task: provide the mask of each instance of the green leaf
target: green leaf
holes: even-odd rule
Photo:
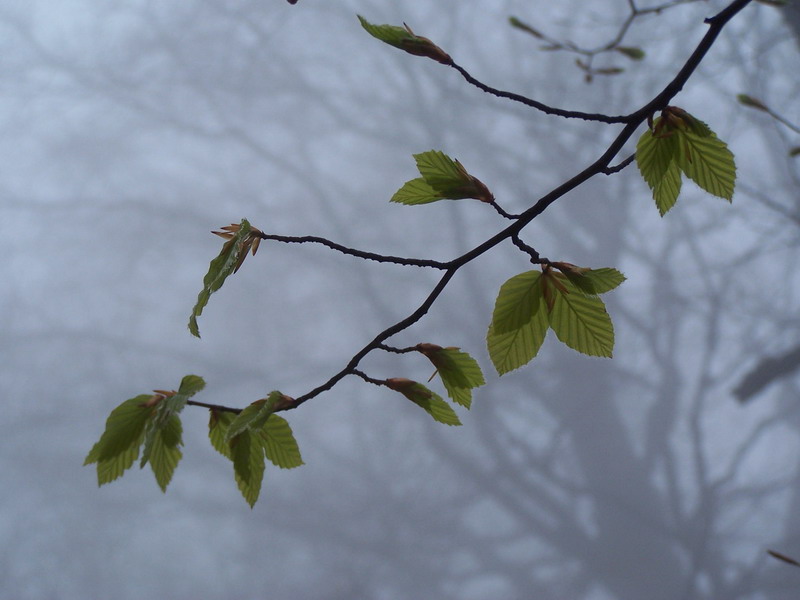
[[[430,203],[443,199],[455,200],[468,198],[472,198],[491,203],[495,200],[490,191],[481,181],[469,174],[461,164],[440,151],[432,150],[414,155],[418,169],[422,177],[407,182],[394,195],[390,201],[411,205]]]
[[[518,368],[528,363],[535,357],[544,341],[548,328],[548,321],[546,309],[542,298],[542,306],[533,319],[518,329],[504,333],[497,333],[490,324],[487,336],[487,346],[490,357],[498,373],[502,375]]]
[[[84,465],[104,461],[126,451],[140,440],[146,424],[153,412],[153,407],[145,405],[152,399],[151,395],[143,394],[127,400],[122,403],[112,411],[107,419],[105,431],[86,457]]]
[[[190,398],[205,387],[205,382],[201,377],[194,375],[187,375],[182,380],[178,392],[168,392],[161,390],[156,391],[158,395],[153,397],[155,408],[154,416],[149,423],[145,433],[144,448],[139,466],[144,467],[151,459],[154,444],[159,443],[158,438],[174,426],[174,420],[183,409]],[[176,459],[180,459],[179,451]],[[160,476],[156,475],[157,481]]]
[[[471,408],[472,394],[471,389],[484,385],[485,381],[481,370],[476,360],[466,353],[455,347],[442,348],[433,344],[418,344],[417,349],[428,357],[435,366],[450,397],[453,401],[467,408]]]
[[[637,47],[630,47],[618,46],[613,49],[633,60],[639,61],[645,58],[646,54],[641,48]]]
[[[424,181],[437,191],[443,191],[463,185],[466,179],[464,170],[459,168],[455,161],[441,151],[432,150],[430,151],[412,155],[415,159],[418,169]]]
[[[97,464],[98,486],[113,481],[119,477],[129,468],[138,457],[141,445],[145,435],[145,427],[154,412],[153,407],[146,404],[151,400],[153,396],[145,394],[126,400],[111,412],[106,422],[106,427],[100,439],[92,448],[84,461],[84,465]]]
[[[707,136],[698,135],[691,131],[682,131],[677,133],[680,143],[680,151],[678,155],[678,164],[685,174],[699,186],[706,191],[714,195],[731,201],[735,185],[736,169],[733,155],[724,142],[720,140],[712,133]]]
[[[416,205],[429,203],[444,199],[444,197],[435,190],[421,178],[417,178],[406,182],[392,197],[390,201],[402,204],[411,205]]]
[[[205,382],[202,377],[194,375],[188,375],[183,377],[177,394],[184,396],[188,399],[190,397],[203,390],[205,386]]]
[[[569,281],[584,294],[593,295],[603,294],[614,289],[627,279],[621,272],[613,268],[587,269],[577,268],[575,269],[567,269],[562,271]]]
[[[571,282],[562,276],[558,285],[553,285],[554,297],[553,306],[549,316],[550,327],[554,330],[559,340],[568,346],[587,355],[596,356],[611,357],[614,343],[613,325],[603,302],[598,296],[586,296]]]
[[[642,135],[637,143],[636,160],[639,171],[653,192],[653,198],[662,217],[674,205],[680,192],[681,186],[680,168],[677,163],[678,147],[676,136],[655,136],[649,128]],[[660,122],[661,118],[655,121],[655,127]]]
[[[385,25],[376,25],[369,22],[361,16],[357,15],[362,27],[371,35],[377,39],[395,47],[402,49],[402,44],[411,40],[414,36],[406,29],[402,27],[384,24]]]
[[[229,441],[234,437],[246,430],[260,429],[275,410],[276,410],[283,396],[279,391],[273,391],[266,398],[255,401],[241,411],[229,425],[226,435],[226,440]]]
[[[393,378],[386,380],[386,385],[392,389],[399,392],[414,403],[421,407],[437,421],[446,425],[459,426],[461,423],[457,415],[450,405],[439,396],[420,383],[403,378]]]
[[[200,337],[197,319],[202,313],[209,300],[211,294],[220,289],[227,277],[235,272],[252,244],[250,223],[243,218],[238,229],[230,239],[226,241],[219,255],[210,262],[209,269],[203,280],[203,288],[198,295],[197,301],[192,310],[188,324],[190,332],[196,337]]]
[[[122,476],[126,470],[131,467],[138,457],[141,444],[144,438],[144,433],[136,443],[112,458],[97,462],[97,468],[98,485],[103,485],[111,482]]]
[[[492,327],[495,334],[502,334],[518,330],[524,325],[532,320],[541,306],[542,291],[540,279],[541,271],[532,270],[518,274],[505,282],[500,289],[495,304],[492,320]]]
[[[275,465],[281,468],[289,469],[301,466],[303,463],[299,448],[292,431],[287,421],[278,415],[272,414],[267,419],[260,431],[261,441],[267,458]]]
[[[230,446],[227,440],[226,435],[229,427],[236,415],[230,412],[211,409],[209,420],[209,439],[212,446],[215,450],[227,458],[232,460]]]
[[[265,456],[259,433],[247,430],[234,437],[230,442],[231,457],[233,461],[235,478],[240,491],[252,509],[259,496],[265,468]]]
[[[149,462],[158,484],[164,493],[182,456],[179,447],[182,443],[182,427],[179,417],[172,415],[164,426],[158,429],[154,437],[149,454]]]

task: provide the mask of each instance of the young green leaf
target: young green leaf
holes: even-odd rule
[[[674,136],[662,137],[655,136],[649,128],[640,138],[637,144],[636,157],[637,165],[642,176],[652,191],[654,200],[662,217],[674,205],[680,192],[681,186],[680,168],[677,163],[676,156],[678,152],[677,140]],[[656,125],[659,123],[660,119],[656,121]]]
[[[182,456],[182,452],[179,448],[182,443],[182,427],[179,417],[172,415],[164,426],[158,429],[154,436],[153,441],[149,449],[149,463],[159,486],[164,493]]]
[[[232,460],[231,449],[226,437],[228,429],[236,416],[235,414],[230,412],[211,409],[209,420],[209,439],[212,446],[215,450],[227,458]]]
[[[463,168],[459,168],[457,162],[442,152],[440,151],[432,150],[425,152],[413,155],[419,171],[426,183],[437,190],[445,190],[462,185],[465,181]]]
[[[411,205],[430,203],[443,199],[449,199],[453,200],[471,198],[490,203],[494,201],[494,197],[485,185],[480,180],[469,174],[460,162],[449,157],[441,151],[433,150],[413,155],[417,164],[418,169],[422,177],[407,182],[394,195],[390,201]]]
[[[108,483],[118,478],[129,468],[138,457],[140,448],[145,436],[145,427],[155,411],[149,403],[153,396],[145,394],[126,400],[111,412],[106,422],[106,427],[100,439],[92,448],[84,461],[84,465],[97,464],[98,486]]]
[[[248,251],[252,250],[254,255],[257,248],[257,240],[261,239],[253,234],[261,233],[252,229],[250,223],[244,218],[240,224],[221,228],[229,233],[214,232],[227,239],[219,255],[212,260],[203,281],[203,288],[198,295],[197,301],[192,310],[188,324],[190,332],[196,337],[200,337],[197,319],[202,313],[209,300],[211,294],[220,289],[227,277],[236,272],[241,265]]]
[[[472,401],[472,388],[484,385],[485,381],[477,361],[468,354],[455,347],[443,348],[433,344],[418,344],[416,348],[431,360],[441,378],[449,397],[455,402],[469,409]]]
[[[495,304],[492,320],[492,328],[495,334],[502,334],[518,330],[533,319],[541,305],[542,291],[540,279],[541,271],[532,270],[518,274],[505,282],[500,289]]]
[[[425,204],[444,199],[444,197],[421,178],[416,178],[405,183],[392,197],[390,201],[402,204],[411,205]]]
[[[461,423],[457,415],[450,405],[439,396],[420,383],[403,378],[390,378],[385,383],[389,388],[399,392],[430,414],[433,419],[443,424],[459,426]]]
[[[539,305],[532,319],[518,328],[504,333],[497,332],[493,322],[489,328],[487,336],[487,346],[490,357],[497,371],[501,375],[516,369],[528,363],[535,357],[544,341],[548,328],[548,319],[547,310],[543,296],[540,296],[538,300]]]
[[[378,25],[372,24],[358,14],[359,20],[363,28],[371,35],[377,39],[413,55],[427,57],[446,65],[452,65],[452,60],[449,55],[427,38],[416,35],[406,24],[403,28],[391,25]]]
[[[242,432],[230,441],[230,448],[234,469],[235,478],[240,491],[245,499],[252,508],[257,500],[260,493],[265,467],[265,456],[259,433],[247,430]]]
[[[567,263],[553,263],[553,266],[557,268],[584,294],[593,295],[603,294],[616,288],[626,279],[622,273],[613,268],[609,268],[591,269],[578,267]]]
[[[564,276],[550,272],[546,275],[548,284],[552,277],[553,305],[549,315],[549,323],[560,341],[579,352],[593,356],[611,357],[614,343],[613,325],[602,301],[599,297],[586,295]]]
[[[725,143],[720,140],[712,133],[706,136],[698,135],[690,130],[678,132],[679,142],[678,164],[685,174],[699,186],[706,191],[731,202],[735,184],[736,172],[734,157]]]
[[[270,416],[273,413],[278,409],[285,396],[278,391],[274,391],[269,394],[267,398],[261,399],[254,402],[240,412],[230,424],[226,434],[226,440],[229,441],[242,432],[246,430],[256,430],[261,428]]]
[[[184,396],[188,399],[190,397],[203,390],[205,386],[205,382],[202,377],[194,375],[188,375],[183,377],[178,390],[178,394]]]
[[[278,415],[271,414],[258,432],[267,458],[277,467],[289,469],[304,465],[298,446],[288,422]]]

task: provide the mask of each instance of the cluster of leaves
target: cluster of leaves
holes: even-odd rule
[[[232,461],[234,469],[234,476],[240,491],[247,502],[252,507],[258,499],[265,470],[265,458],[278,467],[288,469],[297,467],[303,464],[298,445],[287,421],[274,413],[291,405],[293,399],[277,391],[272,391],[266,398],[255,401],[236,415],[228,411],[210,410],[209,436],[212,446],[221,454]]]
[[[182,456],[182,427],[179,415],[191,397],[204,388],[206,384],[202,378],[194,375],[187,375],[182,380],[178,391],[155,390],[153,394],[143,394],[125,401],[112,411],[106,422],[106,427],[100,439],[92,448],[84,461],[84,465],[96,464],[99,485],[114,481],[133,465],[144,446],[140,463],[142,468],[149,463],[160,488],[165,491]]]
[[[447,271],[436,290],[412,316],[381,333],[338,374],[305,396],[296,399],[276,391],[240,410],[190,400],[206,384],[198,375],[185,376],[176,392],[160,390],[128,399],[111,412],[102,435],[86,457],[85,464],[96,464],[99,485],[118,479],[142,453],[140,465],[150,464],[161,490],[165,490],[181,457],[182,429],[179,414],[188,403],[210,409],[209,436],[212,446],[233,463],[235,482],[252,508],[260,493],[266,460],[281,468],[294,468],[304,464],[288,421],[277,415],[330,388],[345,375],[358,375],[371,384],[387,387],[424,409],[436,421],[450,426],[462,424],[452,405],[424,384],[402,377],[375,380],[355,368],[364,355],[379,348],[400,354],[416,352],[425,356],[433,365],[450,400],[468,410],[472,405],[472,390],[486,383],[476,359],[457,348],[425,343],[403,349],[388,347],[382,341],[420,319],[454,272],[470,259],[469,254],[448,263],[427,262],[423,265]],[[589,356],[612,357],[614,342],[613,324],[600,296],[618,287],[626,278],[615,268],[592,269],[543,259],[516,236],[529,219],[503,211],[486,185],[468,172],[460,162],[440,151],[432,150],[414,155],[420,177],[407,181],[390,200],[404,205],[421,205],[444,200],[476,199],[493,207],[503,217],[516,222],[495,239],[510,239],[542,269],[523,272],[507,280],[499,289],[487,336],[488,354],[500,376],[529,363],[538,353],[550,328],[564,345]],[[676,203],[683,174],[710,193],[731,200],[736,172],[732,154],[707,125],[678,107],[666,107],[639,139],[636,154],[638,167],[662,216]],[[211,262],[189,320],[189,331],[199,338],[198,320],[212,295],[240,268],[248,253],[255,254],[262,239],[290,242],[316,241],[343,252],[370,259],[422,266],[423,261],[406,260],[353,250],[320,238],[295,238],[264,234],[245,219],[212,232],[226,240],[221,251]],[[461,70],[443,50],[426,38],[418,36],[407,26],[374,25],[359,16],[362,27],[376,38],[413,55],[426,57]],[[645,56],[639,49],[617,46],[613,49],[637,61]],[[511,24],[540,38],[539,32],[515,19]]]
[[[178,391],[155,390],[153,394],[144,394],[126,400],[112,411],[107,420],[105,430],[84,461],[84,465],[95,464],[99,486],[114,481],[133,465],[141,452],[140,468],[149,463],[161,490],[165,492],[182,455],[182,426],[179,414],[194,395],[205,387],[204,379],[195,375],[187,375],[182,380]],[[258,497],[264,472],[264,457],[280,468],[293,468],[303,464],[297,443],[286,420],[272,413],[291,405],[292,399],[278,392],[271,392],[267,398],[255,402],[237,414],[215,408],[210,409],[209,437],[213,447],[233,462],[235,479],[246,501],[253,506]]]
[[[625,276],[614,268],[591,269],[583,268],[567,263],[546,263],[541,271],[531,270],[516,275],[502,285],[497,297],[487,337],[489,354],[498,373],[503,374],[526,364],[536,356],[549,329],[553,330],[560,341],[573,349],[591,356],[612,357],[614,334],[612,322],[599,295],[614,289],[625,280]]]
[[[680,108],[668,106],[640,138],[637,145],[636,160],[639,170],[652,191],[657,208],[662,216],[673,207],[680,192],[682,180],[681,174],[685,175],[703,189],[711,194],[731,201],[734,189],[736,173],[734,158],[727,145],[716,136],[707,125]]]

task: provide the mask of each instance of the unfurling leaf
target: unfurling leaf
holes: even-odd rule
[[[413,55],[430,58],[445,65],[452,65],[452,58],[428,38],[418,36],[406,25],[402,27],[390,25],[378,25],[372,24],[358,14],[358,19],[365,30],[377,39]]]
[[[394,194],[391,201],[410,205],[429,203],[444,199],[449,199],[453,200],[471,198],[490,203],[494,201],[494,197],[485,185],[477,178],[469,174],[460,162],[449,157],[441,151],[433,150],[413,155],[417,164],[418,169],[422,177],[406,182],[400,190]]]
[[[238,271],[248,252],[256,253],[261,237],[261,233],[258,229],[252,228],[247,220],[243,219],[240,224],[232,224],[212,233],[226,239],[220,254],[211,261],[208,271],[203,280],[203,287],[192,310],[188,324],[190,332],[200,338],[197,320],[208,302],[210,295],[221,288],[227,277]]]
[[[385,385],[391,389],[400,393],[430,414],[433,419],[444,424],[457,426],[462,425],[457,415],[450,405],[439,396],[420,383],[404,378],[392,378],[385,381]]]
[[[262,428],[269,416],[278,410],[285,408],[294,400],[278,391],[272,391],[266,398],[255,401],[239,413],[230,425],[226,435],[226,440],[230,441],[234,437],[243,431],[250,429],[254,430]]]
[[[707,192],[730,201],[734,191],[736,172],[734,158],[724,142],[718,139],[709,126],[678,107],[667,107],[646,132],[641,136],[637,145],[636,160],[641,174],[653,192],[653,197],[662,216],[674,205],[681,188],[681,172]]]
[[[416,345],[416,349],[427,357],[435,366],[449,397],[455,402],[469,409],[471,405],[473,388],[484,385],[485,381],[477,361],[468,354],[455,347],[443,348],[434,344],[425,343]]]

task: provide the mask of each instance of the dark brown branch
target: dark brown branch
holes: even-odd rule
[[[481,82],[475,78],[461,66],[454,62],[449,65],[458,71],[463,76],[466,81],[485,92],[500,98],[505,98],[525,105],[550,115],[559,116],[565,118],[572,118],[607,123],[622,123],[626,122],[627,117],[623,116],[611,116],[595,113],[588,113],[577,111],[571,111],[552,107],[538,101],[516,93],[496,89]]]
[[[239,408],[235,408],[219,405],[206,403],[198,401],[188,400],[187,405],[197,406],[214,410],[221,412],[228,412],[238,414],[243,410]]]
[[[277,241],[284,243],[315,243],[324,245],[339,252],[367,260],[372,260],[377,262],[397,264],[407,266],[413,266],[426,267],[444,270],[448,268],[448,264],[438,261],[427,259],[404,258],[368,252],[346,247],[342,245],[324,238],[313,236],[303,236],[299,237],[260,233],[261,239]]]

